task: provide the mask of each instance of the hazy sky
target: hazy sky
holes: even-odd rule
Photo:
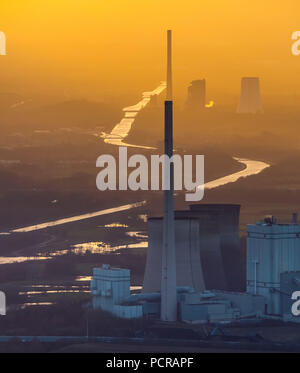
[[[209,98],[226,99],[226,95],[238,95],[241,76],[260,76],[263,94],[300,95],[300,56],[296,57],[291,54],[291,33],[300,29],[300,0],[217,0],[213,1],[189,0],[182,1],[170,0],[2,0],[0,6],[0,28],[7,36],[7,56],[0,56],[1,90],[16,91],[23,93],[40,91],[44,93],[65,92],[71,96],[82,95],[91,98],[103,95],[135,94],[142,90],[153,89],[165,76],[165,33],[168,28],[173,29],[174,45],[174,72],[175,94],[181,99],[186,93],[186,88],[190,80],[207,77]]]

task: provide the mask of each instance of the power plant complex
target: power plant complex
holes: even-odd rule
[[[210,323],[224,321],[228,322],[243,319],[268,318],[299,322],[299,317],[292,314],[291,309],[293,303],[292,294],[300,288],[300,225],[296,222],[282,224],[268,218],[263,221],[247,225],[247,252],[246,291],[232,291],[226,280],[230,272],[234,272],[234,267],[226,267],[226,248],[236,245],[240,248],[236,235],[235,223],[231,227],[228,220],[225,225],[226,234],[221,226],[207,233],[201,220],[194,216],[189,216],[190,212],[199,210],[203,206],[203,211],[213,210],[222,211],[226,210],[226,205],[207,205],[195,205],[193,209],[175,212],[176,284],[176,320],[188,322]],[[95,268],[91,288],[94,309],[100,308],[123,318],[137,318],[142,317],[161,318],[161,304],[164,294],[161,290],[163,237],[163,218],[148,218],[149,244],[143,288],[141,294],[130,294],[130,270],[111,268],[107,265],[102,268]],[[228,205],[229,210],[237,212],[240,206]],[[220,282],[223,277],[225,284]],[[220,286],[214,286],[219,282]]]
[[[247,225],[247,244],[245,289],[240,289],[235,273],[238,269],[234,262],[234,257],[241,254],[239,227],[240,205],[230,204],[191,204],[187,210],[173,211],[174,169],[171,161],[169,174],[170,188],[164,191],[164,215],[160,217],[148,217],[148,251],[142,292],[138,294],[130,294],[130,273],[129,269],[112,268],[108,265],[94,269],[91,285],[94,309],[100,308],[122,318],[152,317],[167,322],[183,321],[204,323],[224,321],[228,322],[239,319],[262,318],[298,319],[290,314],[291,292],[300,282],[300,228],[295,214],[291,223],[280,224],[272,217],[251,225]],[[168,31],[167,96],[165,103],[165,154],[171,158],[173,151],[172,58],[171,31]],[[258,78],[243,78],[240,103],[238,109],[238,113],[257,113],[262,111]],[[202,107],[205,102],[205,80],[193,82],[189,90],[189,104],[197,103]]]

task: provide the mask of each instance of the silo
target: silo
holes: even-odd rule
[[[198,219],[190,218],[175,218],[175,238],[176,260],[176,273],[177,277],[176,282],[176,286],[185,286],[192,287],[197,291],[202,291],[205,289],[199,247],[199,224]],[[147,259],[142,293],[148,293],[161,291],[162,252],[163,228],[163,218],[148,218],[148,228],[149,242]]]

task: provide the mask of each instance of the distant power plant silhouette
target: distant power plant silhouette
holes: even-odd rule
[[[206,82],[205,78],[200,80],[195,80],[191,82],[189,87],[188,88],[188,96],[186,104],[187,108],[187,109],[194,110],[204,109],[205,108],[206,96]]]
[[[259,113],[263,113],[263,109],[261,100],[260,89],[260,83],[258,77],[246,77],[242,78],[241,85],[241,92],[239,105],[236,113],[252,113],[254,114]]]

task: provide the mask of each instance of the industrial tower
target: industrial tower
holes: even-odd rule
[[[165,176],[170,178],[169,189],[164,191],[164,207],[163,230],[162,264],[161,279],[161,321],[177,321],[177,299],[176,276],[176,259],[175,244],[174,221],[174,209],[173,205],[174,191],[174,170],[173,163],[170,161],[170,172],[168,177],[167,164],[164,168]],[[164,154],[171,158],[173,154],[173,113],[172,90],[172,34],[171,30],[167,30],[167,92],[165,104],[165,145]]]

